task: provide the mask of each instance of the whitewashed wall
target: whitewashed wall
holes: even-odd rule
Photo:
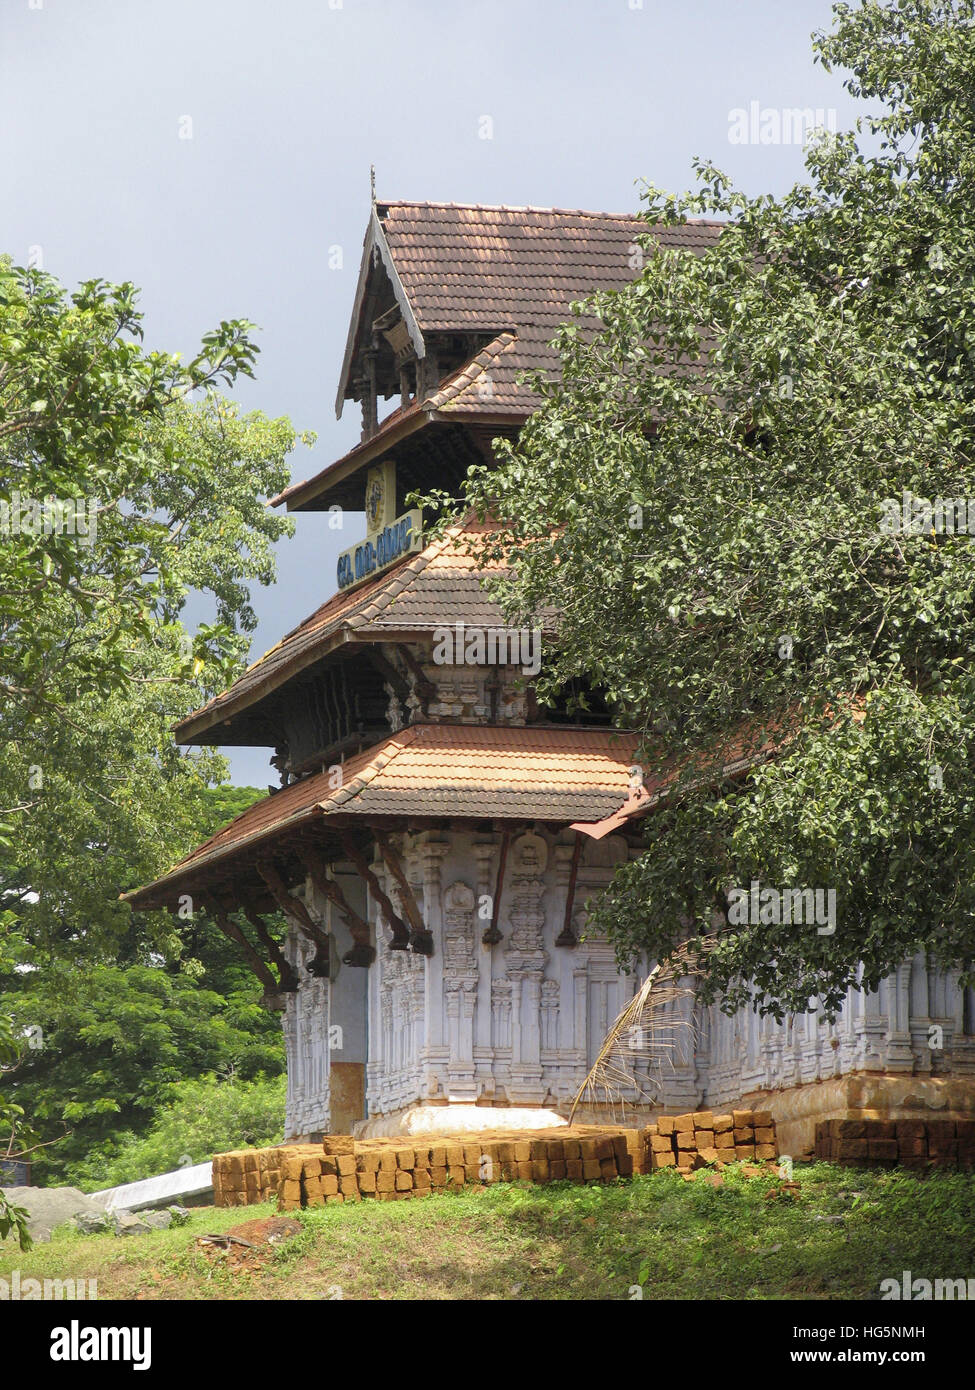
[[[328,1024],[341,1020],[346,1044],[340,1060],[365,1060],[368,1115],[390,1115],[420,1101],[564,1107],[580,1086],[612,1021],[643,978],[645,966],[631,976],[619,974],[612,949],[604,941],[583,939],[572,949],[554,945],[563,927],[573,836],[528,832],[511,840],[498,920],[503,940],[485,947],[501,836],[440,830],[404,837],[401,847],[409,881],[435,943],[432,958],[391,950],[379,906],[350,875],[341,874],[343,890],[375,927],[377,959],[368,970],[343,967],[335,984],[312,979],[303,967],[313,948],[292,934],[288,949],[303,981],[283,1017],[289,1060],[288,1135],[308,1134],[329,1129]],[[729,1019],[716,1007],[692,1009],[688,1000],[676,1002],[672,1063],[640,1075],[643,1092],[671,1111],[729,1103],[754,1089],[788,1087],[862,1070],[923,1075],[975,1074],[975,1037],[965,1033],[975,1012],[951,976],[933,970],[918,956],[872,994],[852,991],[832,1026],[811,1014],[777,1024],[746,1012]],[[605,887],[627,848],[620,838],[585,842],[572,919],[577,936],[586,934],[585,900]],[[373,868],[398,912],[405,917],[395,882],[377,856]],[[336,913],[330,921],[341,955],[352,942]],[[309,905],[328,924],[328,905],[308,890]],[[941,1049],[928,1045],[931,1024],[942,1029]]]

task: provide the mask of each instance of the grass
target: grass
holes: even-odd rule
[[[975,1177],[941,1172],[923,1178],[896,1170],[857,1170],[821,1163],[796,1166],[797,1195],[772,1176],[747,1177],[732,1166],[715,1187],[704,1172],[688,1183],[669,1172],[600,1186],[503,1184],[406,1202],[339,1205],[296,1213],[302,1229],[251,1267],[196,1245],[197,1237],[275,1213],[274,1204],[234,1209],[196,1209],[184,1227],[123,1238],[56,1232],[53,1241],[24,1254],[7,1242],[0,1249],[0,1277],[18,1268],[21,1278],[97,1278],[99,1299],[423,1299],[560,1300],[695,1299],[877,1299],[881,1280],[910,1269],[916,1278],[975,1277]]]

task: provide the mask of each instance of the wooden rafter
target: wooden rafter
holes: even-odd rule
[[[322,895],[329,899],[346,920],[353,938],[353,947],[343,958],[343,963],[350,965],[367,966],[374,961],[376,953],[371,943],[371,932],[369,923],[362,918],[348,902],[338,883],[328,876],[327,865],[316,849],[310,846],[303,846],[297,851],[315,886]]]
[[[403,675],[378,649],[373,643],[364,648],[366,658],[374,668],[392,688],[400,700],[405,702],[409,692],[408,682]]]
[[[498,927],[500,913],[501,899],[507,856],[511,835],[510,829],[506,828],[502,834],[498,870],[492,905],[492,913],[490,925],[482,935],[482,944],[493,945],[498,943],[504,938]]]
[[[279,990],[288,993],[295,992],[299,986],[299,979],[294,969],[270,934],[262,917],[246,900],[242,905],[242,910],[255,929],[259,938],[278,970],[280,981]]]
[[[233,922],[225,910],[213,902],[203,906],[212,916],[218,927],[225,936],[237,945],[255,974],[261,982],[268,994],[276,994],[280,987],[267,963],[248,940],[239,925]]]
[[[426,675],[422,667],[406,643],[398,643],[397,650],[415,677],[417,694],[422,701],[426,702],[436,694],[436,688]]]

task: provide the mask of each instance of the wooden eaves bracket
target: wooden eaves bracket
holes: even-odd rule
[[[373,833],[387,867],[397,884],[402,904],[411,925],[409,945],[414,953],[432,956],[434,947],[432,934],[423,919],[405,872],[401,858],[392,844],[389,837],[384,831],[374,828]]]
[[[269,966],[248,939],[238,924],[232,921],[226,908],[212,899],[199,901],[202,909],[210,915],[223,935],[237,946],[255,975],[264,987],[264,1001],[268,1007],[278,1008],[284,1007],[279,1001],[280,993],[285,992],[283,981],[276,979]]]
[[[347,901],[338,883],[328,876],[327,865],[317,850],[309,846],[302,846],[298,853],[317,890],[334,904],[337,909],[346,920],[353,938],[353,946],[343,957],[343,963],[350,966],[368,967],[375,961],[376,952],[370,941],[371,934],[369,925]]]
[[[299,978],[294,968],[284,955],[278,943],[271,937],[263,918],[242,893],[238,890],[237,897],[245,916],[252,923],[259,938],[278,970],[280,979],[280,991],[287,993],[297,992],[299,986]]]
[[[407,950],[410,944],[410,931],[406,924],[398,914],[371,866],[360,852],[349,834],[343,831],[340,837],[344,853],[379,903],[392,931],[392,938],[389,944],[391,950]]]
[[[258,873],[267,885],[275,901],[288,918],[296,924],[299,929],[315,943],[316,953],[307,966],[309,973],[318,978],[330,978],[331,968],[331,949],[330,938],[312,918],[304,904],[290,893],[280,874],[270,860],[261,860],[256,865]]]

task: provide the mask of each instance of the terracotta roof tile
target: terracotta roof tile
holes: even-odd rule
[[[388,632],[410,630],[420,633],[460,621],[470,626],[495,627],[503,625],[501,611],[482,588],[473,556],[454,546],[453,539],[442,539],[407,558],[352,591],[337,593],[248,667],[233,685],[174,726],[177,741],[189,742],[217,722],[250,705],[284,683],[296,671],[318,660],[340,629],[363,640],[380,640]],[[472,535],[477,525],[468,523],[466,528]]]
[[[428,411],[450,419],[485,416],[525,419],[540,403],[529,386],[518,381],[521,372],[539,370],[556,379],[561,361],[550,343],[560,325],[570,319],[570,305],[598,291],[618,290],[635,278],[636,237],[650,235],[662,246],[702,253],[716,242],[723,224],[702,220],[671,227],[653,227],[637,214],[609,214],[575,210],[379,201],[378,208],[384,236],[421,333],[476,331],[496,333],[494,339],[442,382],[432,395],[391,412],[372,435],[312,478],[295,483],[271,500],[270,506],[291,501],[308,487],[319,497],[321,485],[361,456],[373,458],[379,441]]]
[[[569,303],[600,289],[618,289],[634,277],[633,252],[636,236],[651,229],[642,216],[559,209],[498,207],[401,201],[379,203],[380,219],[399,276],[423,333],[471,328],[522,328],[537,324],[552,328],[564,319]],[[652,231],[661,244],[701,251],[715,242],[721,224],[701,221]]]
[[[334,816],[361,818],[366,825],[374,818],[439,817],[450,820],[527,820],[566,821],[599,818],[615,811],[625,796],[638,735],[607,730],[533,726],[517,727],[414,724],[344,763],[342,788],[332,788],[329,773],[317,773],[254,804],[156,882],[125,896],[137,907],[169,900],[189,875],[226,856],[252,852],[258,843],[270,838],[277,840],[315,818]]]
[[[560,360],[548,343],[570,315],[570,305],[598,291],[619,290],[636,276],[637,237],[649,233],[661,246],[701,253],[715,243],[723,226],[713,221],[689,222],[677,227],[653,227],[636,214],[612,214],[556,209],[468,206],[407,202],[380,203],[380,218],[396,269],[421,331],[425,334],[476,329],[500,331],[488,350],[493,360],[481,366],[491,377],[491,394],[444,384],[437,396],[448,390],[450,399],[435,408],[478,413],[505,411],[529,413],[539,404],[528,386],[516,384],[519,372],[539,368],[556,376]],[[502,329],[510,340],[498,351]]]

